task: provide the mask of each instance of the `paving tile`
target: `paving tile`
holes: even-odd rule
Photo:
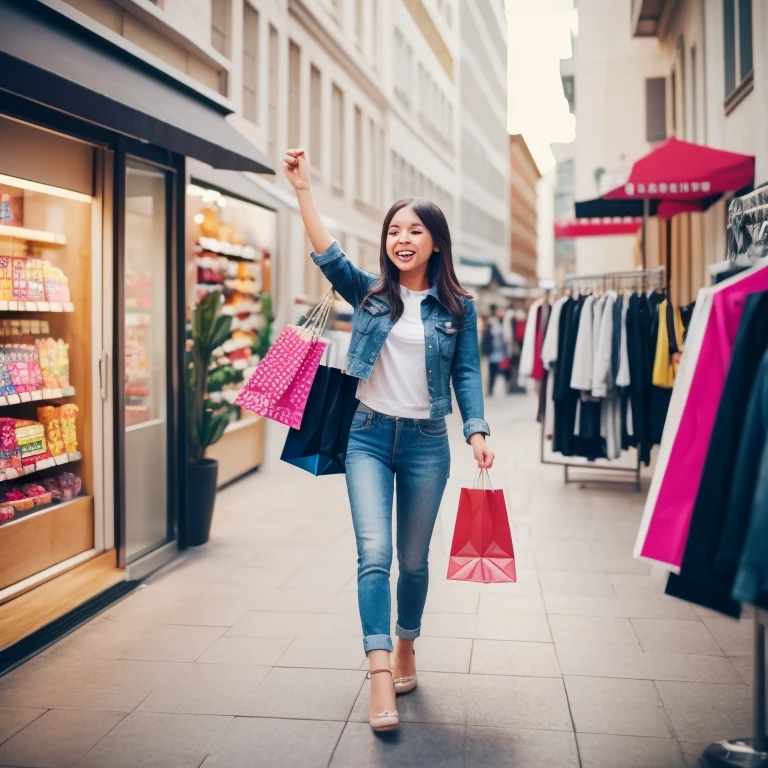
[[[615,597],[616,593],[606,574],[563,570],[550,571],[540,570],[539,575],[540,584],[544,595],[570,595],[604,597]]]
[[[127,651],[121,658],[134,660],[187,662],[195,660],[226,632],[227,627],[159,625],[148,625],[132,639]]]
[[[320,614],[295,612],[285,613],[270,611],[251,611],[226,632],[226,637],[255,637],[290,638],[303,637],[318,638],[351,637],[360,638],[361,634],[359,618],[346,615]]]
[[[202,596],[175,611],[171,611],[164,623],[172,624],[196,626],[230,627],[246,614],[252,607],[250,601],[235,597],[224,597]]]
[[[282,589],[287,590],[297,589],[302,590],[329,590],[335,593],[343,587],[348,580],[355,572],[355,560],[351,559],[346,566],[306,565],[300,568],[282,585]]]
[[[672,728],[653,681],[638,680],[565,676],[564,680],[576,731],[583,733],[606,734],[668,738],[673,737]]]
[[[598,597],[588,596],[545,594],[545,603],[549,614],[634,618],[660,618],[684,620],[698,620],[697,616],[687,603],[675,599],[667,598],[654,599],[642,598]]]
[[[734,667],[745,684],[752,685],[754,677],[754,660],[752,656],[737,656],[735,657],[728,657],[729,660]]]
[[[551,615],[549,621],[554,642],[558,651],[563,647],[581,648],[579,647],[627,650],[640,652],[642,650],[629,618],[621,618],[577,616]]]
[[[704,624],[700,621],[681,621],[665,619],[643,619],[633,618],[631,622],[643,650],[649,652],[687,653],[696,654],[722,656],[723,653]]]
[[[263,567],[247,567],[243,566],[227,570],[216,579],[217,583],[236,585],[242,587],[280,587],[288,581],[300,568],[300,564],[291,564],[290,565]]]
[[[505,728],[538,728],[546,730],[558,730],[569,731],[573,728],[562,679],[519,677],[506,677],[482,675],[468,675],[464,687],[467,704],[467,724]]]
[[[416,642],[415,646],[417,661],[417,669],[421,672],[469,673],[473,643],[472,639],[427,637],[422,636]],[[360,668],[368,669],[368,663],[365,659]]]
[[[740,621],[722,616],[715,617],[704,615],[702,620],[712,635],[715,641],[727,656],[751,656],[753,652],[754,623],[749,619],[744,619]]]
[[[546,615],[546,610],[542,596],[538,594],[519,595],[481,594],[480,598],[478,614],[483,615],[489,614],[540,615]]]
[[[539,765],[557,766],[557,768],[578,768],[579,764],[576,742],[573,733],[542,730],[524,729],[507,729],[475,727],[467,727],[465,742],[465,765],[469,768],[528,768]]]
[[[422,768],[434,765],[443,768],[464,768],[464,745],[465,729],[461,726],[442,725],[418,723],[402,723],[397,732],[376,736],[367,724],[350,722],[345,728],[330,764],[330,768]]]
[[[4,742],[16,733],[29,725],[46,712],[46,710],[41,708],[11,707],[0,707],[0,744]]]
[[[613,585],[617,595],[623,598],[645,598],[658,599],[664,597],[667,580],[667,572],[660,577],[652,573],[647,575],[617,574],[608,574],[609,579]]]
[[[209,715],[255,715],[253,702],[257,688],[269,671],[269,667],[244,665],[204,664],[186,664],[174,679],[154,687],[152,692],[142,703],[138,711]]]
[[[320,720],[347,720],[365,677],[365,673],[361,671],[316,669],[273,668],[256,689],[252,687],[247,705],[248,712],[237,713],[252,716]]]
[[[76,764],[76,768],[157,768],[198,768],[232,718],[183,714],[133,712]]]
[[[182,665],[128,661],[98,660],[79,658],[52,658],[36,657],[21,667],[0,678],[0,705],[5,706],[106,710],[128,712],[136,708],[151,692],[154,686],[174,677]]]
[[[72,764],[83,756],[116,726],[128,713],[94,711],[63,710],[50,710],[5,742],[0,748],[0,765],[31,766],[35,768],[61,768]]]
[[[561,555],[554,553],[535,553],[536,564],[539,570],[557,570],[562,569],[563,565],[567,564],[569,570],[602,573],[618,573],[645,574],[650,572],[650,564],[622,556],[602,556],[589,551],[577,551],[571,553],[565,561]]]
[[[289,638],[222,637],[217,640],[196,660],[198,663],[272,666],[276,663],[289,647],[293,641]]]
[[[558,658],[564,675],[574,675],[636,679],[665,680],[716,683],[743,683],[728,660],[722,657],[667,653],[647,653],[611,648],[590,648],[585,646],[557,645]]]
[[[422,634],[426,636],[532,641],[537,642],[551,642],[551,636],[546,616],[524,615],[472,615],[458,616],[454,614],[429,614],[424,617],[422,625]]]
[[[554,644],[508,641],[474,640],[470,673],[477,674],[516,675],[534,677],[561,677]]]
[[[582,768],[645,768],[684,768],[686,764],[679,743],[673,739],[626,736],[583,734],[579,733],[577,738]]]
[[[237,718],[222,728],[210,754],[202,764],[202,768],[283,768],[289,766],[304,768],[326,768],[344,726],[342,722],[327,722],[303,720],[291,720],[264,718]]]
[[[702,741],[713,742],[724,739],[742,738],[752,733],[751,716],[751,689],[745,685],[714,685],[703,683],[675,682],[656,681],[656,686],[672,723],[677,738],[681,741]]]
[[[471,676],[464,674],[419,673],[419,686],[408,694],[397,697],[397,707],[401,722],[435,723],[465,725],[467,717],[467,701],[466,682]],[[368,722],[369,712],[370,683],[367,679],[356,700],[349,720],[357,722]]]
[[[362,638],[297,638],[277,661],[276,666],[283,667],[292,667],[340,669],[350,669],[359,670],[366,658]]]
[[[425,608],[425,613],[449,613],[474,614],[478,612],[478,604],[480,600],[480,594],[464,593],[453,590],[430,588]]]

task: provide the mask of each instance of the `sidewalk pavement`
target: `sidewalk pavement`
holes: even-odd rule
[[[458,416],[450,418],[453,471],[431,548],[432,584],[417,653],[420,685],[397,702],[403,724],[395,735],[373,736],[366,721],[368,688],[356,603],[354,540],[343,477],[316,478],[279,462],[220,493],[212,539],[115,606],[0,680],[0,766],[99,768],[364,768],[368,766],[522,768],[543,765],[591,768],[670,768],[694,763],[708,741],[749,735],[751,627],[664,596],[664,576],[630,556],[644,498],[630,487],[563,486],[561,469],[539,465],[539,434],[531,397],[491,400],[488,410],[498,462],[492,476],[507,492],[518,563],[517,584],[481,585],[446,581],[445,572],[460,486],[473,478],[471,454],[462,441]]]

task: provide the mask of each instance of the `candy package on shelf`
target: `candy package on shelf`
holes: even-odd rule
[[[0,378],[5,388],[1,394],[17,394],[38,391],[42,388],[43,377],[40,368],[38,350],[34,345],[14,344],[0,348],[0,368],[6,367],[9,373],[7,377],[0,372]],[[10,390],[8,386],[8,378],[10,379]]]
[[[44,282],[44,265],[42,259],[32,258],[27,258],[26,263],[28,297],[30,301],[45,301],[46,297]]]
[[[11,256],[0,256],[0,301],[10,301],[13,297],[12,260]]]
[[[13,257],[11,261],[12,265],[12,299],[18,301],[24,301],[29,300],[29,291],[28,276],[26,262],[26,258],[18,257]]]
[[[48,449],[50,453],[54,458],[62,455],[66,453],[65,446],[62,434],[61,421],[61,409],[53,406],[44,406],[37,409],[38,420],[44,425]]]
[[[50,262],[46,261],[43,264],[43,274],[45,298],[50,302],[67,303],[71,301],[68,280],[61,269],[53,266]]]
[[[42,388],[47,389],[67,388],[70,384],[69,375],[69,345],[61,339],[46,338],[37,340],[38,356],[42,379]]]
[[[13,507],[9,505],[0,505],[0,524],[7,522],[15,518],[15,511]]]
[[[47,445],[44,425],[34,421],[16,419],[16,439],[21,452],[22,465],[26,467],[36,465],[51,458]]]
[[[22,468],[22,464],[21,451],[18,444],[16,436],[16,420],[12,418],[0,418],[0,477],[7,469],[16,472],[20,472]]]
[[[79,409],[75,404],[65,404],[60,407],[60,413],[61,433],[66,452],[70,454],[78,452],[78,444],[76,430],[76,420]]]

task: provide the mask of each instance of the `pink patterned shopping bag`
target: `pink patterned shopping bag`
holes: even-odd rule
[[[235,404],[260,415],[295,428],[300,428],[310,389],[327,343],[319,337],[325,329],[332,300],[332,293],[309,313],[306,324],[302,326],[287,326],[279,335],[235,400]]]

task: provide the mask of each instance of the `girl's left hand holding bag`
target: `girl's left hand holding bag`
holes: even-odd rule
[[[495,454],[489,447],[486,442],[485,437],[482,433],[476,433],[471,436],[469,441],[474,453],[474,458],[478,463],[478,469],[488,469],[492,468],[495,458]]]

